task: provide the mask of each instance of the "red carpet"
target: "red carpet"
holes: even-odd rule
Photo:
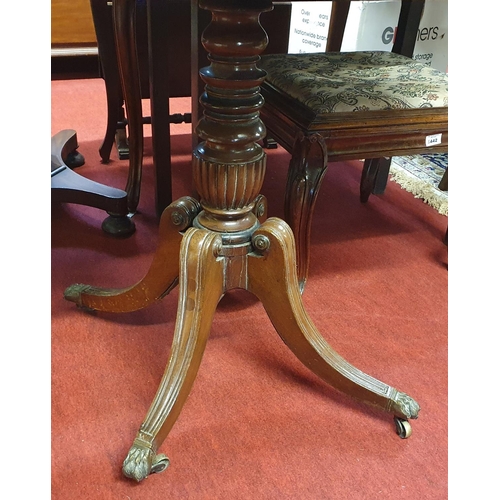
[[[303,367],[279,339],[260,303],[245,291],[230,292],[219,304],[199,374],[187,403],[160,451],[170,456],[170,468],[137,484],[121,476],[121,465],[152,400],[168,358],[177,305],[177,290],[150,308],[127,314],[87,314],[62,298],[65,287],[76,282],[109,287],[123,287],[135,283],[147,272],[157,240],[150,139],[146,139],[143,186],[134,236],[124,240],[110,238],[99,229],[105,213],[89,207],[53,204],[52,218],[52,500],[202,499],[213,500],[425,499],[442,500],[448,496],[448,363],[447,322],[448,292],[447,247],[441,242],[449,220],[391,181],[384,196],[373,196],[365,206],[358,200],[361,161],[330,165],[317,203],[313,229],[310,275],[303,299],[310,317],[335,350],[359,369],[413,396],[422,408],[418,419],[412,422],[413,435],[405,441],[396,435],[391,415],[367,408],[328,386]],[[52,81],[52,134],[64,128],[75,128],[86,163],[77,172],[92,179],[124,189],[128,162],[118,160],[114,149],[111,164],[101,165],[97,151],[103,138],[106,116],[104,85],[101,80]],[[268,151],[268,168],[262,192],[269,200],[269,216],[281,217],[288,153],[280,149]],[[174,199],[191,193],[189,125],[173,125]],[[173,104],[183,106],[186,101],[176,100]]]

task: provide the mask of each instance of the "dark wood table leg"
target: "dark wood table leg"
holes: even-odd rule
[[[115,136],[118,136],[117,129],[117,122],[124,122],[124,113],[123,108],[124,102],[121,87],[118,64],[115,46],[115,39],[114,30],[108,28],[113,25],[113,16],[112,1],[94,0],[90,0],[90,4],[95,30],[97,35],[100,66],[103,76],[105,86],[107,105],[107,122],[105,134],[103,141],[99,149],[99,153],[103,163],[108,163],[110,159],[111,151],[115,141]],[[119,137],[116,137],[117,143],[119,158],[123,160],[123,152],[119,150],[124,146],[119,144]],[[126,136],[124,129],[119,129],[120,136]],[[128,145],[125,139],[126,156],[128,159]]]
[[[78,144],[75,130],[66,129],[61,131],[51,138],[51,196],[54,201],[65,203],[72,203],[95,207],[106,211],[110,215],[101,223],[104,231],[115,236],[128,236],[134,232],[135,226],[128,216],[127,203],[127,195],[125,191],[95,182],[72,171],[68,164],[73,165],[81,164],[81,159],[77,153]]]
[[[168,1],[147,0],[148,26],[149,70],[153,161],[155,176],[155,204],[157,215],[160,216],[163,211],[172,201],[171,153],[170,132],[169,81],[169,71],[175,71],[175,61],[169,61],[166,48],[171,41],[169,30],[166,26],[166,20],[170,19],[175,23],[175,13]]]
[[[129,170],[126,188],[128,210],[132,215],[136,212],[139,202],[141,186],[143,154],[143,120],[140,81],[139,66],[136,43],[136,25],[135,18],[136,4],[135,0],[113,0],[113,20],[118,63],[128,123]]]
[[[153,161],[155,176],[155,204],[158,217],[172,201],[169,95],[168,76],[170,70],[165,49],[170,41],[164,20],[175,17],[175,12],[171,12],[168,2],[147,0],[149,71],[153,156]],[[136,6],[135,0],[113,0],[113,19],[119,69],[127,117],[128,135],[129,176],[126,188],[128,195],[128,208],[131,213],[136,212],[140,197],[143,157],[143,121],[139,64],[137,53],[135,16]]]
[[[236,288],[246,289],[260,299],[279,335],[301,362],[333,387],[367,404],[394,415],[400,437],[407,437],[412,433],[407,419],[418,418],[419,405],[408,395],[358,370],[335,352],[317,330],[304,309],[297,276],[294,236],[289,226],[277,217],[262,222],[266,212],[265,200],[259,193],[264,179],[266,155],[258,143],[266,133],[259,116],[263,101],[258,89],[266,74],[258,68],[259,55],[266,47],[267,37],[259,22],[260,13],[272,9],[271,0],[233,0],[200,0],[200,6],[212,12],[212,22],[204,32],[203,43],[210,55],[210,65],[199,72],[206,87],[201,99],[205,112],[196,129],[202,141],[193,152],[193,176],[195,186],[200,196],[200,211],[183,234],[179,250],[179,301],[173,342],[170,357],[155,397],[138,431],[123,465],[124,475],[140,482],[151,473],[163,471],[169,464],[168,457],[158,452],[180,413],[197,374],[208,337],[214,312],[218,302],[227,291]]]

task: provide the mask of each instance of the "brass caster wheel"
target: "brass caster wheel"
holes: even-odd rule
[[[154,462],[151,467],[151,473],[159,473],[164,471],[169,465],[169,461],[168,457],[164,454],[160,454],[155,457],[155,458]]]
[[[396,425],[396,431],[400,438],[405,439],[409,438],[410,437],[412,433],[412,429],[410,423],[406,420],[398,417],[394,417],[395,427]]]

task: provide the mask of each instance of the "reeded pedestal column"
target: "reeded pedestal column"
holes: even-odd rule
[[[206,86],[201,101],[205,112],[197,127],[197,133],[203,141],[194,151],[193,169],[194,183],[200,195],[203,211],[197,219],[201,226],[222,233],[247,231],[255,226],[256,218],[252,211],[263,182],[265,170],[265,153],[256,142],[265,137],[265,128],[259,117],[259,111],[264,103],[259,90],[266,73],[257,67],[259,55],[266,47],[268,39],[259,22],[260,11],[272,9],[270,1],[240,2],[226,2],[205,0],[200,2],[201,7],[212,11],[212,21],[203,34],[202,42],[209,55],[210,66],[204,68],[199,72]]]

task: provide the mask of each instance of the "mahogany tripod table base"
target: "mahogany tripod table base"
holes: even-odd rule
[[[335,352],[315,327],[304,308],[298,280],[295,242],[292,229],[279,218],[266,218],[266,199],[260,195],[266,168],[266,156],[259,143],[267,134],[259,115],[263,102],[259,90],[266,73],[258,68],[259,55],[267,46],[267,36],[259,22],[260,13],[272,9],[271,0],[199,0],[199,7],[212,11],[212,21],[202,34],[202,42],[209,55],[209,66],[200,70],[200,75],[206,86],[200,101],[205,111],[195,130],[202,141],[194,149],[192,167],[193,183],[201,201],[186,196],[169,205],[161,215],[158,245],[149,270],[137,284],[121,289],[105,289],[79,284],[72,285],[65,292],[65,298],[84,308],[109,312],[125,312],[141,309],[163,298],[179,283],[179,295],[176,322],[170,357],[155,397],[123,463],[123,475],[139,481],[166,468],[170,460],[157,452],[175,423],[191,390],[200,365],[217,305],[226,292],[237,288],[249,291],[261,301],[274,327],[285,343],[305,366],[333,387],[367,404],[394,415],[400,437],[409,437],[411,429],[407,420],[417,418],[420,407],[411,397],[355,368]]]
[[[65,298],[86,309],[111,312],[125,312],[141,309],[163,298],[178,283],[180,287],[175,331],[169,360],[156,395],[123,464],[123,474],[139,482],[152,473],[163,471],[169,464],[168,457],[157,453],[180,413],[195,380],[202,358],[217,304],[227,291],[237,288],[248,290],[261,301],[278,334],[302,363],[333,387],[367,404],[394,415],[398,433],[403,438],[409,437],[411,430],[408,420],[418,418],[419,405],[408,395],[364,373],[350,364],[332,349],[316,328],[304,308],[297,276],[294,237],[290,227],[277,217],[265,220],[266,202],[264,197],[258,196],[252,210],[255,221],[250,229],[223,233],[209,229],[203,224],[205,213],[195,199],[188,197],[182,198],[165,209],[160,222],[160,240],[150,268],[143,279],[131,287],[122,289],[105,289],[79,284],[71,285],[65,292]]]

